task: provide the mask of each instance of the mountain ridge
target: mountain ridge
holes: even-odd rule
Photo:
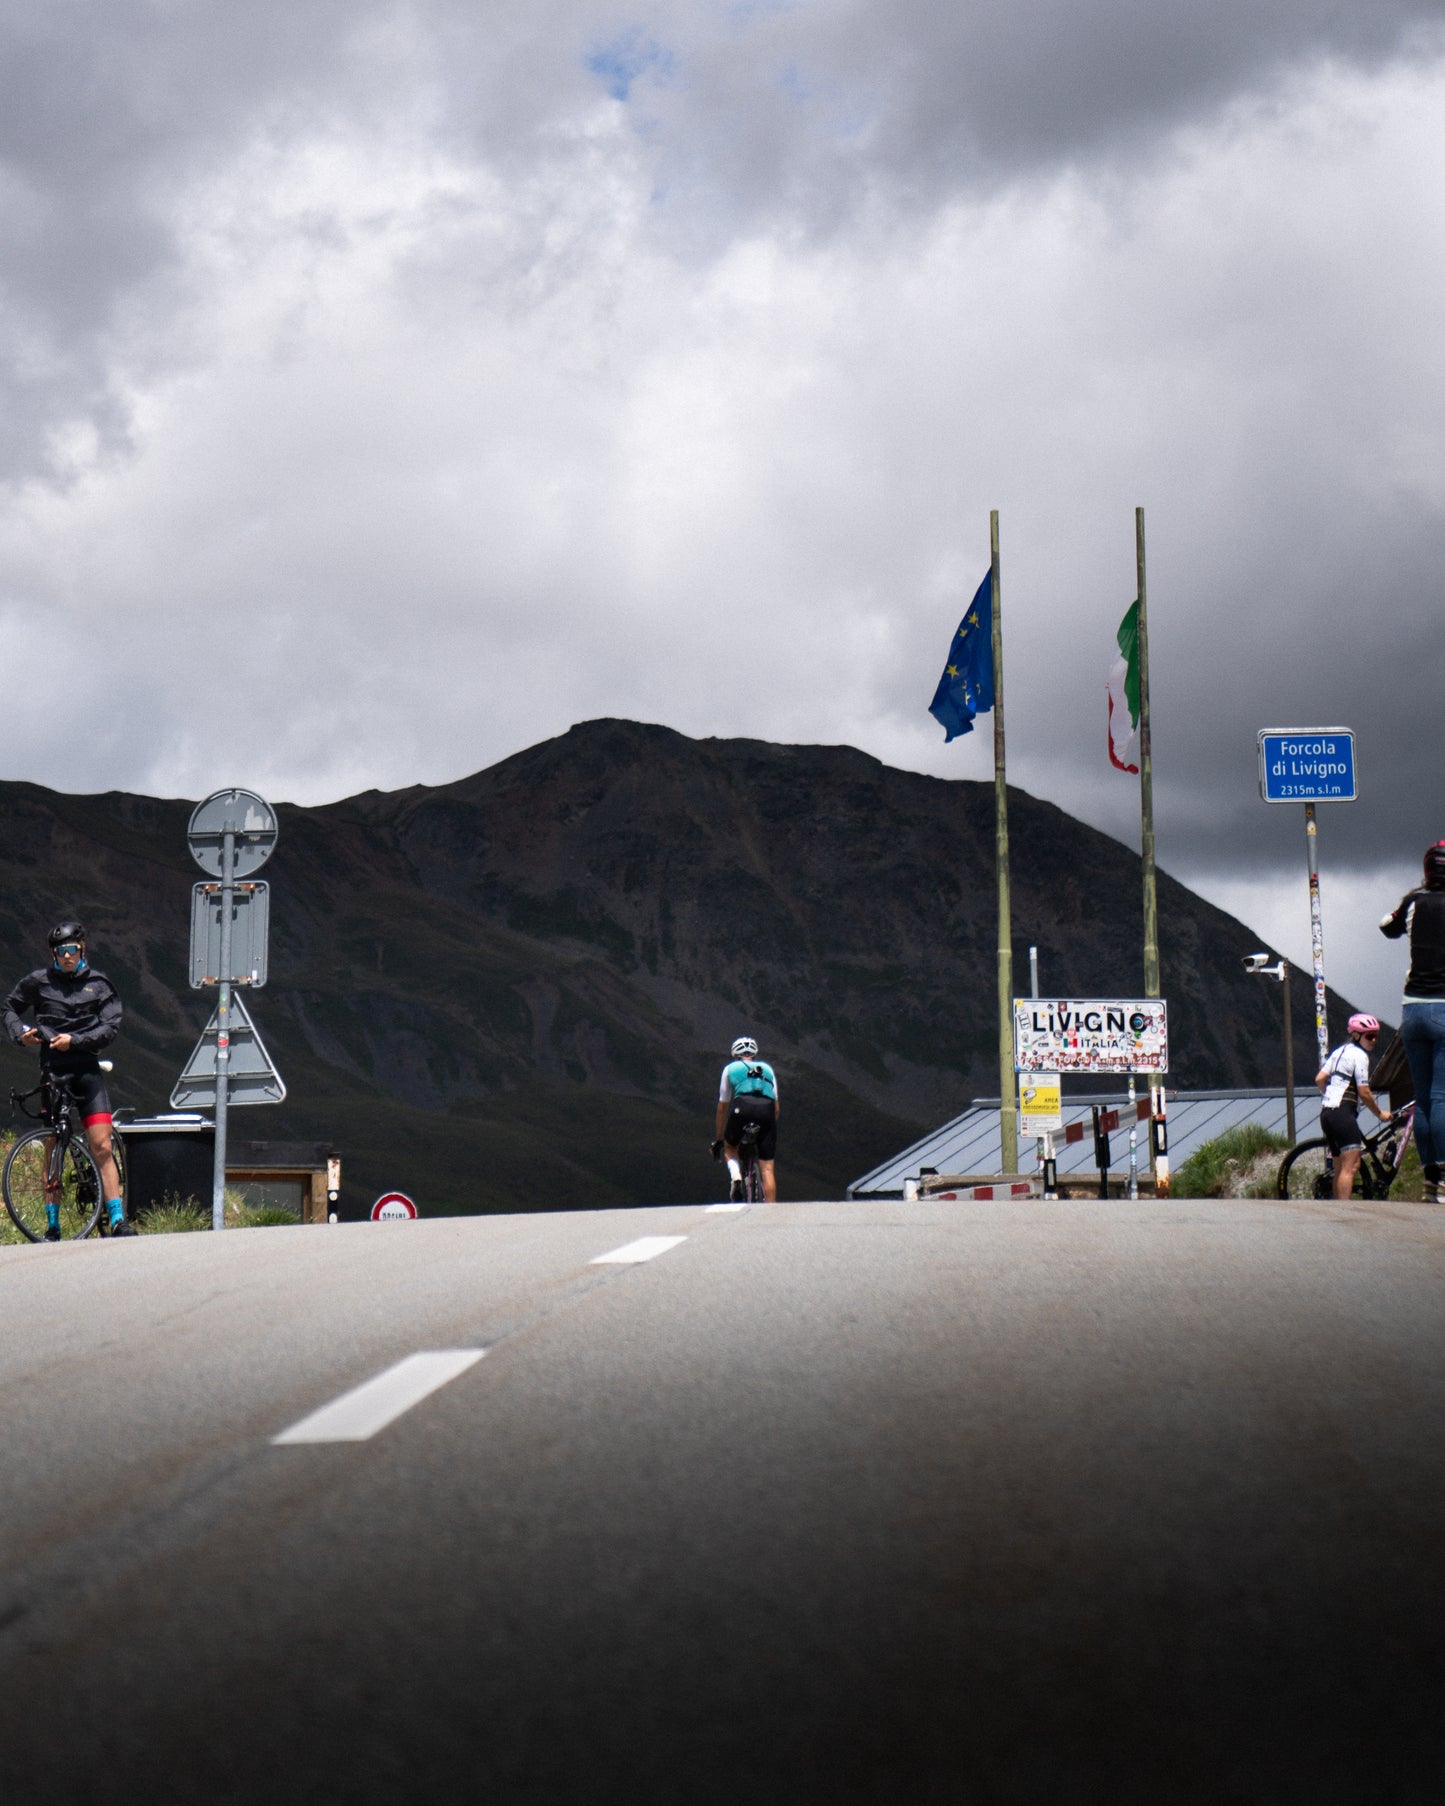
[[[718,1072],[734,1034],[753,1031],[779,1066],[786,1104],[778,1164],[785,1197],[827,1194],[997,1084],[992,784],[898,771],[859,749],[688,737],[666,727],[600,718],[445,785],[365,792],[322,806],[279,805],[279,846],[265,874],[272,886],[271,984],[249,1002],[291,1092],[285,1106],[236,1117],[235,1135],[333,1138],[342,1149],[346,1214],[393,1185],[417,1193],[423,1209],[515,1209],[711,1197],[718,1181],[705,1158]],[[110,792],[86,798],[0,783],[0,957],[17,975],[35,964],[49,918],[74,909],[90,926],[95,962],[116,979],[129,1010],[116,1081],[118,1102],[160,1109],[213,1001],[190,992],[185,967],[191,869],[184,840],[191,803]],[[1045,801],[1010,789],[1015,951],[1038,945],[1043,989],[1054,995],[1133,995],[1141,988],[1139,857]],[[1278,996],[1242,970],[1257,936],[1161,872],[1159,934],[1176,1085],[1259,1085],[1283,1076]],[[1301,974],[1296,1012],[1299,1046],[1311,1046],[1312,988]],[[31,1070],[22,1055],[4,1050],[12,1085]]]

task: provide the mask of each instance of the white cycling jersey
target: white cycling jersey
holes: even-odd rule
[[[1322,1099],[1322,1108],[1337,1108],[1348,1091],[1369,1082],[1369,1060],[1363,1048],[1352,1042],[1337,1048],[1329,1057],[1325,1067],[1329,1074]]]

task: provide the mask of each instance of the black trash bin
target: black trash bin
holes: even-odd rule
[[[169,1203],[192,1201],[210,1215],[213,1186],[215,1131],[213,1120],[196,1114],[177,1114],[116,1121],[114,1127],[122,1137],[127,1211],[132,1220],[152,1208]]]

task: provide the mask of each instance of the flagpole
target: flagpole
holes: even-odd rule
[[[990,510],[991,608],[995,790],[996,862],[998,897],[998,943],[997,960],[998,992],[1001,1172],[1009,1175],[1018,1172],[1018,1137],[1017,1082],[1014,1066],[1012,950],[1003,693],[1003,670],[998,510]]]
[[[1140,506],[1136,510],[1137,601],[1138,605],[1140,801],[1141,805],[1141,852],[1143,881],[1144,971],[1145,997],[1152,999],[1160,997],[1154,825],[1152,785],[1152,751],[1150,718],[1145,531],[1145,510]]]
[[[1150,716],[1145,527],[1144,507],[1136,507],[1136,549],[1138,613],[1140,790],[1144,944],[1143,957],[1145,997],[1153,1000],[1160,996],[1155,847],[1152,779],[1152,745]],[[1149,1074],[1151,1102],[1151,1134],[1156,1196],[1169,1195],[1169,1172],[1163,1075],[1156,1071]]]

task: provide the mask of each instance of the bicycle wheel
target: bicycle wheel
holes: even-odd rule
[[[763,1199],[763,1187],[758,1157],[754,1148],[749,1147],[746,1152],[744,1166],[744,1184],[746,1201],[750,1203],[761,1203]]]
[[[14,1144],[5,1161],[0,1186],[8,1214],[17,1227],[32,1241],[43,1240],[48,1224],[46,1183],[52,1160],[46,1144],[55,1138],[44,1128],[31,1131]],[[81,1239],[90,1234],[96,1225],[103,1203],[100,1173],[83,1139],[73,1136],[61,1151],[57,1186],[50,1199],[59,1206],[59,1229],[63,1239]]]
[[[1299,1143],[1287,1155],[1280,1165],[1277,1182],[1277,1196],[1282,1199],[1318,1199],[1332,1197],[1331,1181],[1326,1169],[1327,1145],[1323,1138]]]

